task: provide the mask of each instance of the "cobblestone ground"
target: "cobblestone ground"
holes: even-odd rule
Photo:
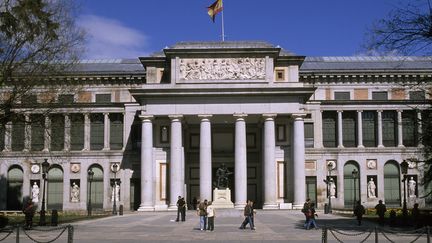
[[[244,229],[238,229],[242,221],[241,211],[220,209],[216,211],[215,228],[213,232],[199,230],[199,218],[194,211],[188,211],[186,222],[175,222],[176,212],[139,212],[105,218],[74,223],[74,242],[83,242],[87,243],[102,242],[219,242],[321,242],[322,230],[307,230],[303,229],[304,217],[300,211],[258,211],[255,220],[256,230]],[[349,227],[356,230],[343,231],[344,234],[358,234],[357,229],[374,228],[376,224],[369,222],[364,222],[360,228],[354,218],[350,218],[333,215],[325,215],[318,211],[317,223],[319,227],[326,225],[338,227]],[[364,233],[358,236],[348,236],[335,232],[336,237],[344,242],[360,242],[370,233]],[[385,235],[395,242],[412,242],[417,236],[410,235],[404,236],[393,234]],[[31,242],[22,232],[20,242]],[[328,242],[338,242],[330,232]],[[365,242],[374,242],[374,231]],[[55,242],[66,242],[66,233]],[[379,242],[389,242],[381,233]],[[420,238],[415,242],[426,242],[426,236]],[[9,237],[5,242],[15,242],[15,238]],[[41,240],[46,242],[50,237],[46,236]],[[29,231],[30,236],[33,231]]]

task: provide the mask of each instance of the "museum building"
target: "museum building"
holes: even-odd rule
[[[181,42],[151,55],[134,59],[81,61],[64,75],[47,78],[31,95],[24,96],[14,111],[22,113],[23,119],[8,123],[0,132],[0,210],[21,210],[23,199],[30,198],[40,205],[44,193],[48,210],[83,211],[88,209],[90,200],[92,210],[111,210],[114,202],[126,210],[153,211],[176,209],[177,196],[183,196],[190,206],[193,198],[216,200],[216,169],[226,166],[228,179],[227,183],[233,207],[242,209],[248,199],[254,200],[259,209],[285,209],[300,208],[308,197],[321,208],[331,200],[332,208],[349,209],[359,199],[366,207],[373,207],[381,200],[390,207],[401,207],[405,195],[409,208],[416,202],[422,207],[431,207],[432,199],[423,197],[428,189],[421,184],[424,168],[421,155],[421,118],[431,99],[425,80],[432,78],[432,57],[310,57],[300,56],[265,42],[234,42]],[[401,162],[409,161],[407,174],[402,174]],[[41,164],[46,160],[49,164],[45,171]]]

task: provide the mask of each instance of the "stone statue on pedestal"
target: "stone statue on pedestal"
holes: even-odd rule
[[[408,182],[408,193],[409,197],[416,197],[416,181],[412,178],[414,177],[410,177],[410,180]]]
[[[79,202],[80,198],[79,200],[80,194],[80,189],[78,185],[74,182],[73,182],[71,190],[71,202]]]
[[[32,187],[32,202],[34,203],[38,203],[39,199],[39,195],[40,191],[39,187],[35,181]]]
[[[375,194],[376,189],[376,185],[373,179],[374,178],[370,178],[370,182],[369,180],[367,187],[368,191],[367,189],[368,197],[371,198],[376,198],[376,192]]]

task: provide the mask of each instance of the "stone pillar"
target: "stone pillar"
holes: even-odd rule
[[[247,154],[246,131],[246,124],[245,120],[246,114],[233,114],[236,118],[235,127],[235,208],[242,208],[246,205],[247,195]]]
[[[48,152],[50,150],[51,138],[50,134],[52,134],[51,131],[51,121],[49,116],[47,115],[45,116],[44,131],[44,146],[43,150],[44,152]]]
[[[294,118],[293,125],[293,167],[294,171],[293,176],[294,174],[294,193],[293,208],[302,208],[306,198],[306,190],[305,186],[306,182],[305,177],[305,157],[304,134],[304,114],[293,114],[292,117]]]
[[[104,146],[103,150],[110,150],[110,124],[109,113],[103,113],[104,117]]]
[[[263,114],[264,120],[264,156],[264,202],[263,209],[277,209],[278,205],[276,201],[277,200],[276,187],[276,180],[277,176],[276,174],[275,151],[275,124],[274,119],[276,116],[276,114]]]
[[[178,196],[184,196],[184,176],[182,162],[182,132],[181,115],[168,116],[171,120],[170,153],[170,202],[169,209],[177,209],[176,204]]]
[[[357,112],[357,147],[360,148],[364,148],[363,141],[362,124],[362,112],[363,111],[359,110]]]
[[[23,151],[26,152],[30,151],[31,149],[31,125],[30,116],[29,114],[25,114],[24,137],[24,147]]]
[[[211,115],[198,115],[201,120],[200,127],[200,199],[203,200],[205,199],[212,200],[212,162],[211,139],[211,123],[210,121]]]
[[[404,147],[403,142],[403,135],[402,118],[402,112],[401,110],[397,110],[397,117],[398,133],[398,147]]]
[[[84,149],[82,150],[87,151],[91,150],[90,149],[90,116],[89,118],[90,114],[88,113],[84,113]]]
[[[418,137],[417,135],[418,145],[419,147],[423,147],[424,146],[421,139],[419,139],[422,135],[422,115],[421,111],[417,111],[417,122],[416,120],[418,127],[417,126]]]
[[[154,193],[152,179],[153,181],[153,129],[152,122],[153,116],[143,115],[138,116],[140,117],[142,123],[141,154],[141,203],[138,211],[154,211],[153,197]]]
[[[344,147],[343,144],[343,133],[342,116],[342,112],[344,111],[337,111],[338,119],[337,127],[338,129],[338,148],[342,148]]]
[[[377,135],[378,143],[378,147],[384,147],[383,143],[382,130],[382,110],[378,110],[377,113],[378,118],[377,119],[378,132]]]
[[[71,119],[69,114],[65,114],[64,117],[64,151],[70,151],[71,147]]]
[[[12,140],[11,142],[12,134],[12,122],[10,121],[6,123],[5,128],[5,138],[4,136],[5,142],[5,146],[3,150],[3,151],[7,152],[12,150]]]

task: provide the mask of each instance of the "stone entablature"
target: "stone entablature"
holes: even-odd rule
[[[251,58],[247,57],[245,58],[223,58],[201,59],[180,59],[179,69],[180,73],[180,80],[261,80],[265,79],[265,58]]]

